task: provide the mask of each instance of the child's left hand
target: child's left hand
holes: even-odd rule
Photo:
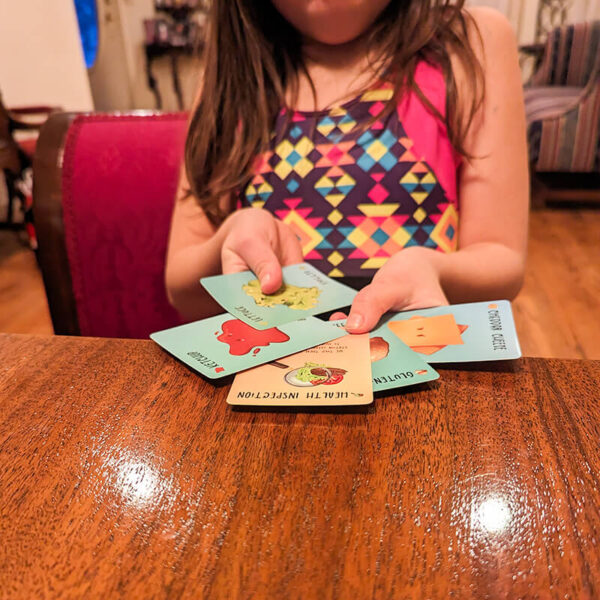
[[[373,278],[372,282],[357,294],[351,308],[346,327],[349,332],[358,334],[368,332],[376,326],[383,314],[390,310],[399,311],[447,305],[448,301],[441,287],[439,273],[432,259],[434,250],[415,246],[403,250],[392,256]]]

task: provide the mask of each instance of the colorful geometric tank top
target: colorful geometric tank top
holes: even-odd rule
[[[276,121],[271,147],[258,158],[253,176],[242,198],[242,205],[265,208],[291,227],[300,240],[306,260],[331,277],[369,278],[395,253],[406,247],[419,245],[445,252],[453,252],[457,248],[458,218],[456,174],[460,159],[451,146],[445,126],[428,111],[416,94],[411,94],[385,119],[377,119],[366,129],[359,127],[382,112],[393,91],[391,85],[383,83],[341,106],[318,112],[295,111],[289,116],[283,109]],[[445,115],[445,83],[440,70],[424,62],[419,65],[415,74],[417,83],[430,102]]]

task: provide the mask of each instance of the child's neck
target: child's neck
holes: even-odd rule
[[[303,43],[302,50],[305,62],[309,68],[317,66],[331,70],[355,70],[363,65],[366,61],[368,49],[365,36],[361,36],[343,44],[333,45],[325,44],[311,38],[305,37]]]
[[[309,81],[304,74],[299,73],[299,81],[298,98],[294,108],[298,110],[321,110],[347,100],[372,82],[374,74],[369,61],[366,39],[362,36],[349,42],[338,45],[327,45],[305,37],[303,48],[303,54],[305,63],[316,90],[316,100],[313,96]]]

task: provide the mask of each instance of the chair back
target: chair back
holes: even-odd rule
[[[593,21],[558,27],[549,34],[542,62],[532,81],[533,86],[552,86],[585,87],[600,73],[600,21]]]
[[[146,338],[151,332],[180,324],[180,317],[167,301],[164,280],[164,269],[170,221],[182,157],[187,121],[185,114],[67,115],[63,113],[51,117],[41,132],[34,164],[34,215],[39,244],[39,258],[56,334],[134,338]]]

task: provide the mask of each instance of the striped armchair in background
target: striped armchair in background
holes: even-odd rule
[[[530,161],[535,172],[561,172],[600,173],[600,21],[558,27],[549,34],[541,64],[525,89],[525,101],[527,117]]]

